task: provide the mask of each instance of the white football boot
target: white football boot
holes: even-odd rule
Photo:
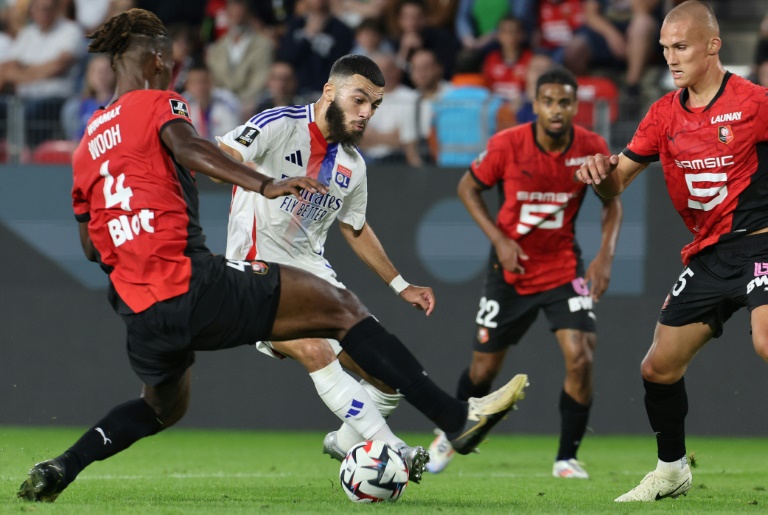
[[[689,465],[686,463],[679,472],[668,475],[656,470],[648,473],[637,487],[615,499],[615,502],[651,502],[660,500],[668,497],[675,498],[687,495],[692,483],[692,475]]]
[[[435,431],[436,437],[430,445],[429,450],[430,459],[425,468],[431,473],[436,474],[444,470],[450,463],[455,456],[455,452],[450,442],[443,431],[436,429]]]
[[[559,460],[554,462],[552,474],[556,478],[579,479],[589,479],[589,475],[583,467],[583,464],[573,458],[566,460]]]

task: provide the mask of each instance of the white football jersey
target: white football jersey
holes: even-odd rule
[[[228,228],[226,257],[230,259],[257,259],[288,264],[307,270],[336,284],[335,273],[323,255],[327,233],[336,218],[359,230],[364,226],[367,201],[366,165],[358,150],[326,141],[314,121],[314,104],[304,106],[279,107],[265,111],[253,117],[249,121],[217,139],[228,146],[239,151],[244,160],[256,163],[258,171],[277,180],[290,177],[309,176],[328,186],[328,194],[312,194],[302,191],[301,198],[286,196],[270,200],[256,193],[234,186]]]

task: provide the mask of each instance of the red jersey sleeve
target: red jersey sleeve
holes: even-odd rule
[[[90,204],[81,190],[76,184],[72,191],[73,209],[77,222],[88,222],[90,219]]]
[[[172,122],[179,121],[185,121],[191,124],[188,103],[182,96],[172,91],[163,91],[156,99],[153,107],[155,116],[153,118],[157,126],[157,133],[161,132],[165,125]]]
[[[664,136],[661,129],[660,105],[661,101],[657,101],[651,107],[646,115],[641,122],[633,137],[622,153],[635,162],[642,163],[654,162],[659,160],[660,144],[660,138]]]
[[[490,138],[485,151],[480,154],[470,165],[470,170],[474,178],[480,183],[489,188],[492,187],[504,177],[505,165],[512,152],[512,148],[504,143],[506,140],[502,137],[507,131],[503,131]]]

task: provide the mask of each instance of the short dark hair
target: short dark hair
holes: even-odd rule
[[[572,72],[561,66],[557,66],[541,74],[536,82],[536,95],[537,97],[541,87],[545,84],[555,84],[568,85],[572,87],[574,92],[574,96],[575,96],[578,86],[576,78]]]
[[[367,57],[362,55],[349,54],[338,59],[333,65],[328,78],[337,77],[350,77],[357,74],[362,76],[369,80],[377,87],[384,87],[385,81],[382,71],[374,61]]]

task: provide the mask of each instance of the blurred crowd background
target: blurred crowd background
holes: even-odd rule
[[[112,99],[115,79],[108,57],[86,53],[86,37],[110,16],[134,7],[154,11],[172,33],[175,65],[171,87],[188,98],[192,121],[201,135],[213,139],[268,108],[316,101],[335,59],[350,52],[367,55],[378,63],[386,78],[384,103],[370,123],[360,149],[371,163],[464,167],[482,151],[489,136],[500,129],[535,119],[532,108],[533,85],[540,74],[558,63],[567,67],[578,77],[580,109],[575,121],[602,134],[619,151],[631,136],[649,104],[673,87],[658,44],[660,24],[666,12],[682,0],[185,0],[0,0],[0,163],[68,163],[90,115]],[[724,42],[721,57],[727,69],[768,87],[768,0],[708,1],[718,15]]]

